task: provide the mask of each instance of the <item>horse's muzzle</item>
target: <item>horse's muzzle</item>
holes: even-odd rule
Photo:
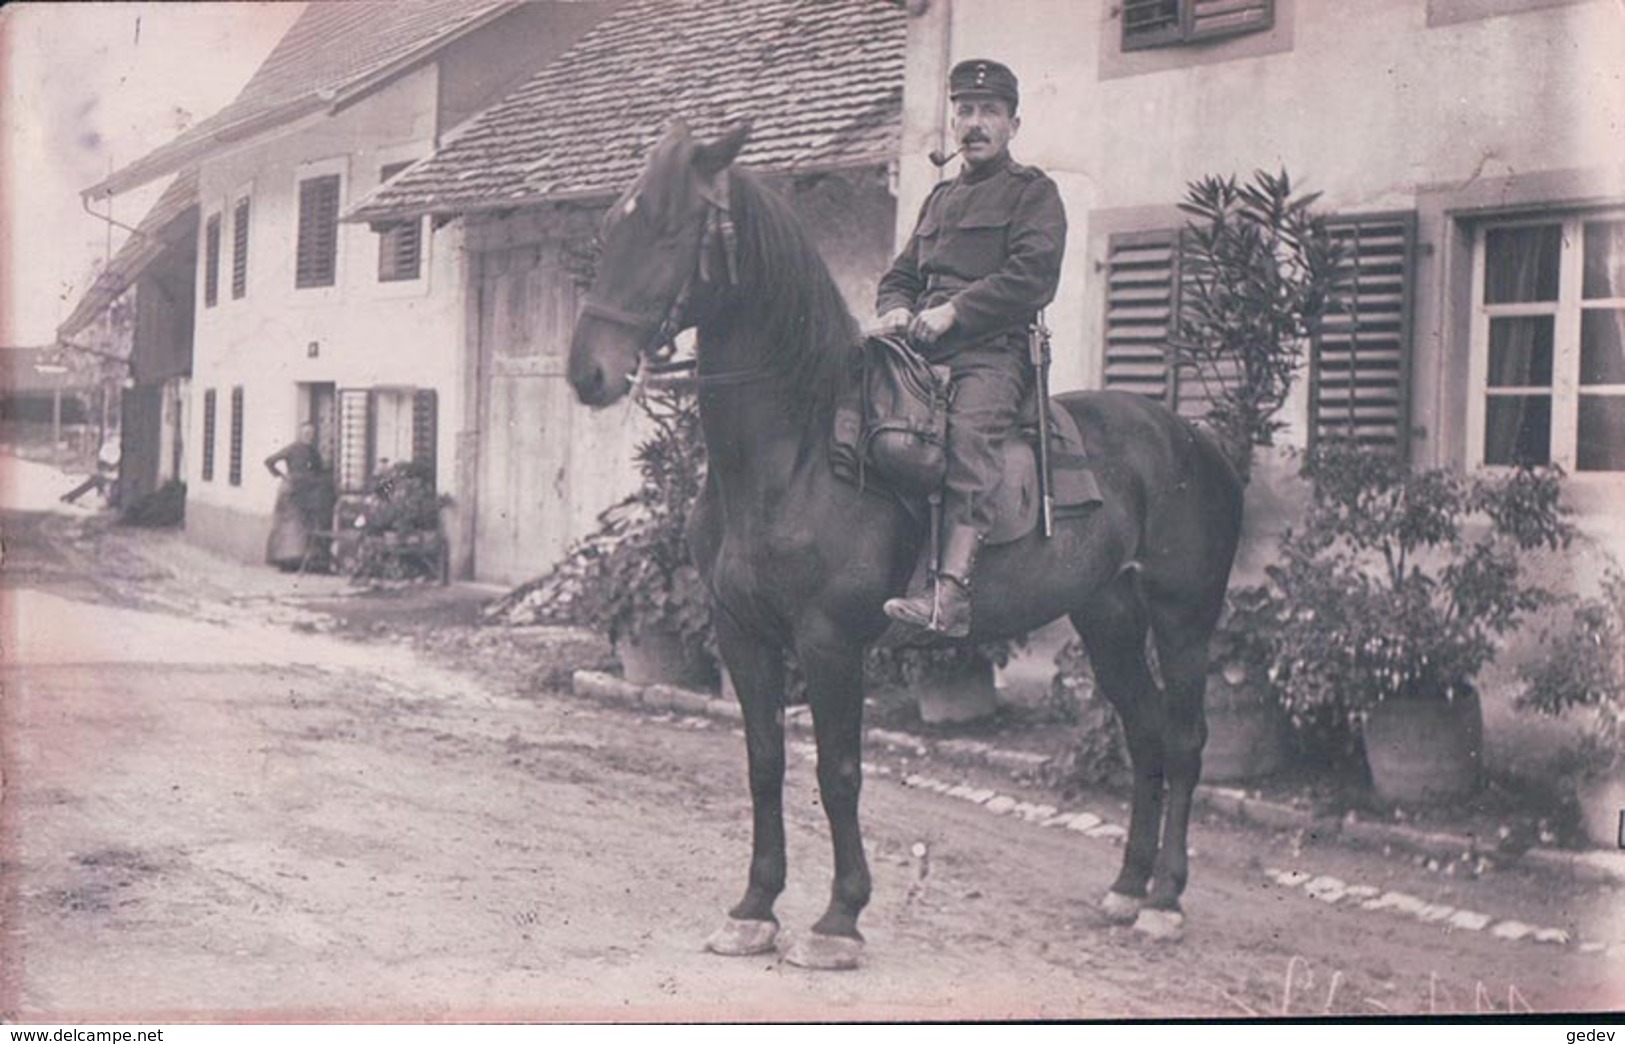
[[[630,365],[616,365],[617,352],[604,344],[605,333],[600,324],[589,317],[583,317],[578,324],[573,337],[568,372],[568,378],[580,402],[591,407],[608,406],[623,397],[630,388]],[[625,349],[631,362],[636,360],[636,348],[630,346]]]

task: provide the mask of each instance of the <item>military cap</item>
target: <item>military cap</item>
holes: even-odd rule
[[[1006,66],[998,62],[981,59],[961,61],[951,71],[949,81],[949,95],[952,100],[968,94],[986,94],[1003,98],[1009,102],[1012,110],[1017,107],[1019,100],[1018,82],[1014,73]]]

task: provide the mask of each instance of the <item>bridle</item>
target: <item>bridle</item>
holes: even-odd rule
[[[676,337],[686,327],[683,318],[688,309],[696,285],[715,282],[712,258],[717,244],[721,245],[726,286],[738,286],[737,232],[730,208],[731,178],[724,173],[720,189],[701,189],[706,203],[697,255],[689,273],[659,318],[622,309],[589,295],[580,314],[643,333],[639,344],[639,369],[628,379],[635,395],[652,386],[674,387],[719,388],[748,384],[771,377],[774,372],[765,365],[718,373],[699,373],[697,359],[672,360],[677,350]]]

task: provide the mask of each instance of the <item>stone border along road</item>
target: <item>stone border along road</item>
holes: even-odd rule
[[[1257,799],[1236,788],[1199,785],[1196,799],[1208,808],[1267,828],[1311,830],[1326,838],[1341,835],[1361,844],[1390,846],[1434,857],[1454,858],[1475,849],[1474,838],[1368,821],[1341,821],[1317,817],[1302,809]],[[1424,922],[1445,922],[1454,930],[1485,931],[1497,939],[1563,945],[1575,942],[1564,928],[1545,928],[1424,901],[1411,895],[1306,872],[1271,868],[1263,874],[1280,887],[1297,889],[1327,904],[1357,903],[1362,910],[1410,916]],[[743,718],[736,703],[707,693],[666,685],[638,685],[601,671],[575,670],[571,683],[577,696],[650,712],[699,715],[741,724]],[[954,784],[916,773],[902,778],[902,784],[982,806],[993,815],[1011,815],[1041,828],[1068,829],[1090,839],[1119,844],[1127,830],[1088,811],[1065,812],[1053,805],[1028,802],[968,783]],[[1021,777],[1036,775],[1049,761],[1041,754],[1000,749],[975,740],[928,741],[913,735],[872,728],[865,732],[865,743],[893,748],[931,761],[974,762]],[[1522,864],[1547,871],[1567,872],[1578,880],[1610,884],[1625,883],[1625,853],[1592,852],[1574,853],[1532,848],[1521,857]],[[805,735],[811,732],[810,714],[804,705],[786,711],[786,730]],[[1625,946],[1581,939],[1579,952],[1618,954]],[[816,758],[812,743],[791,741],[790,750],[808,761]],[[885,777],[895,776],[888,767],[865,764],[865,772]]]

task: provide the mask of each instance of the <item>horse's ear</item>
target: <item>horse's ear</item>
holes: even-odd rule
[[[751,127],[750,120],[742,120],[729,125],[717,140],[699,145],[695,150],[692,163],[697,171],[707,177],[715,175],[732,164],[749,138]]]

